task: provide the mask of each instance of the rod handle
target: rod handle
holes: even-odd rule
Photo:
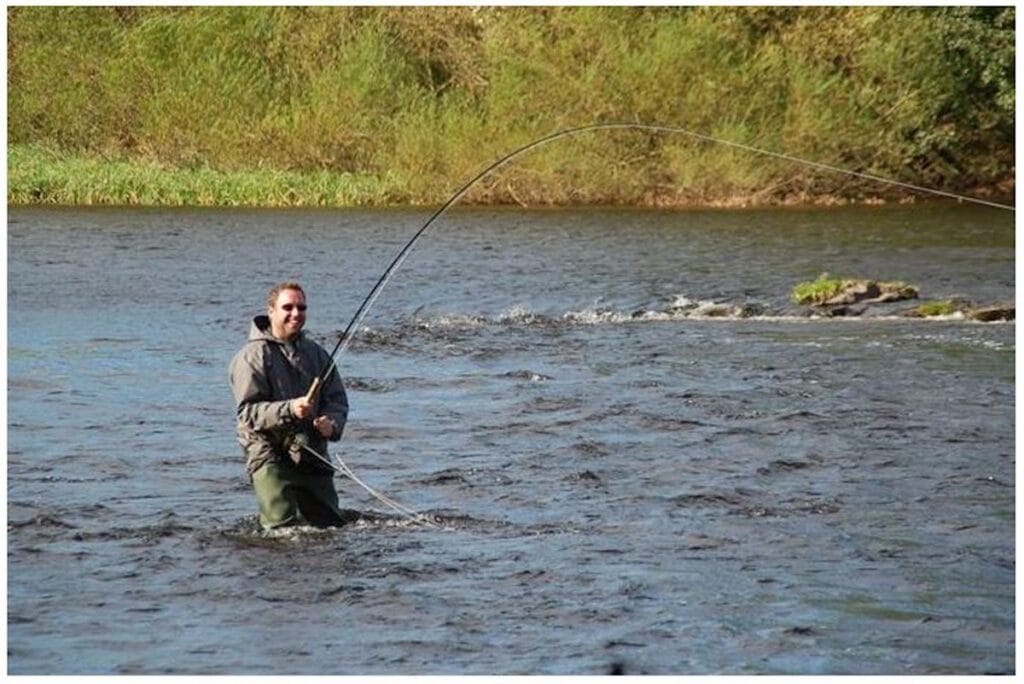
[[[312,403],[315,401],[316,395],[319,390],[322,383],[321,379],[317,376],[313,381],[305,397],[308,402]]]

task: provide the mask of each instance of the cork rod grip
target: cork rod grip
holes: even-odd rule
[[[308,402],[312,403],[315,401],[316,395],[321,385],[321,379],[318,377],[313,380],[305,398]]]

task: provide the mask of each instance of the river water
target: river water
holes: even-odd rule
[[[928,299],[959,295],[985,304],[1014,301],[1014,216],[989,209],[933,206],[771,211],[457,210],[437,223],[391,282],[340,363],[353,408],[338,454],[362,480],[437,523],[418,525],[339,476],[342,503],[368,519],[339,530],[300,529],[276,536],[261,534],[234,429],[226,370],[272,282],[297,277],[308,288],[310,334],[329,345],[399,248],[429,215],[426,211],[12,210],[8,211],[7,602],[8,669],[11,674],[501,674],[1012,673],[1015,660],[1015,323],[900,319],[892,307],[854,319],[810,318],[787,300],[791,285],[824,273],[909,281]]]

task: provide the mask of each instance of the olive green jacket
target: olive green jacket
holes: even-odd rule
[[[338,427],[328,439],[335,442],[341,438],[348,414],[347,394],[335,368],[318,393],[311,418],[299,420],[291,411],[290,400],[306,394],[314,378],[331,363],[329,355],[321,346],[301,333],[291,343],[280,340],[271,334],[269,317],[262,315],[254,318],[247,343],[232,359],[229,370],[230,382],[237,408],[237,436],[245,454],[247,471],[250,475],[268,461],[290,461],[289,448],[298,432],[308,436],[309,447],[329,459],[326,440],[313,426],[313,418],[324,414],[333,418]],[[332,471],[330,466],[303,449],[299,467],[305,470]]]

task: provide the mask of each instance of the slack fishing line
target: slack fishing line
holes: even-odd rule
[[[326,458],[321,454],[304,443],[301,447],[324,463],[337,469],[343,474],[361,487],[377,500],[414,522],[436,528],[441,527],[426,516],[398,502],[363,482],[340,457],[332,455],[334,462]]]
[[[600,130],[631,130],[684,135],[700,141],[717,144],[813,168],[919,192],[1003,210],[1016,211],[1013,206],[904,182],[802,158],[712,136],[685,128],[637,123],[613,122],[592,124],[560,130],[521,146],[492,163],[463,185],[442,205],[430,217],[411,237],[388,266],[365,298],[340,336],[330,355],[330,362],[314,380],[307,395],[311,401],[320,386],[337,366],[337,357],[347,349],[358,327],[389,281],[408,256],[415,244],[429,228],[468,192],[480,180],[525,153],[554,141],[581,133]],[[334,456],[341,471],[377,498],[391,507],[416,520],[430,524],[429,519],[377,492],[355,477],[350,468],[339,458]],[[306,450],[326,462],[324,456],[305,446]]]

